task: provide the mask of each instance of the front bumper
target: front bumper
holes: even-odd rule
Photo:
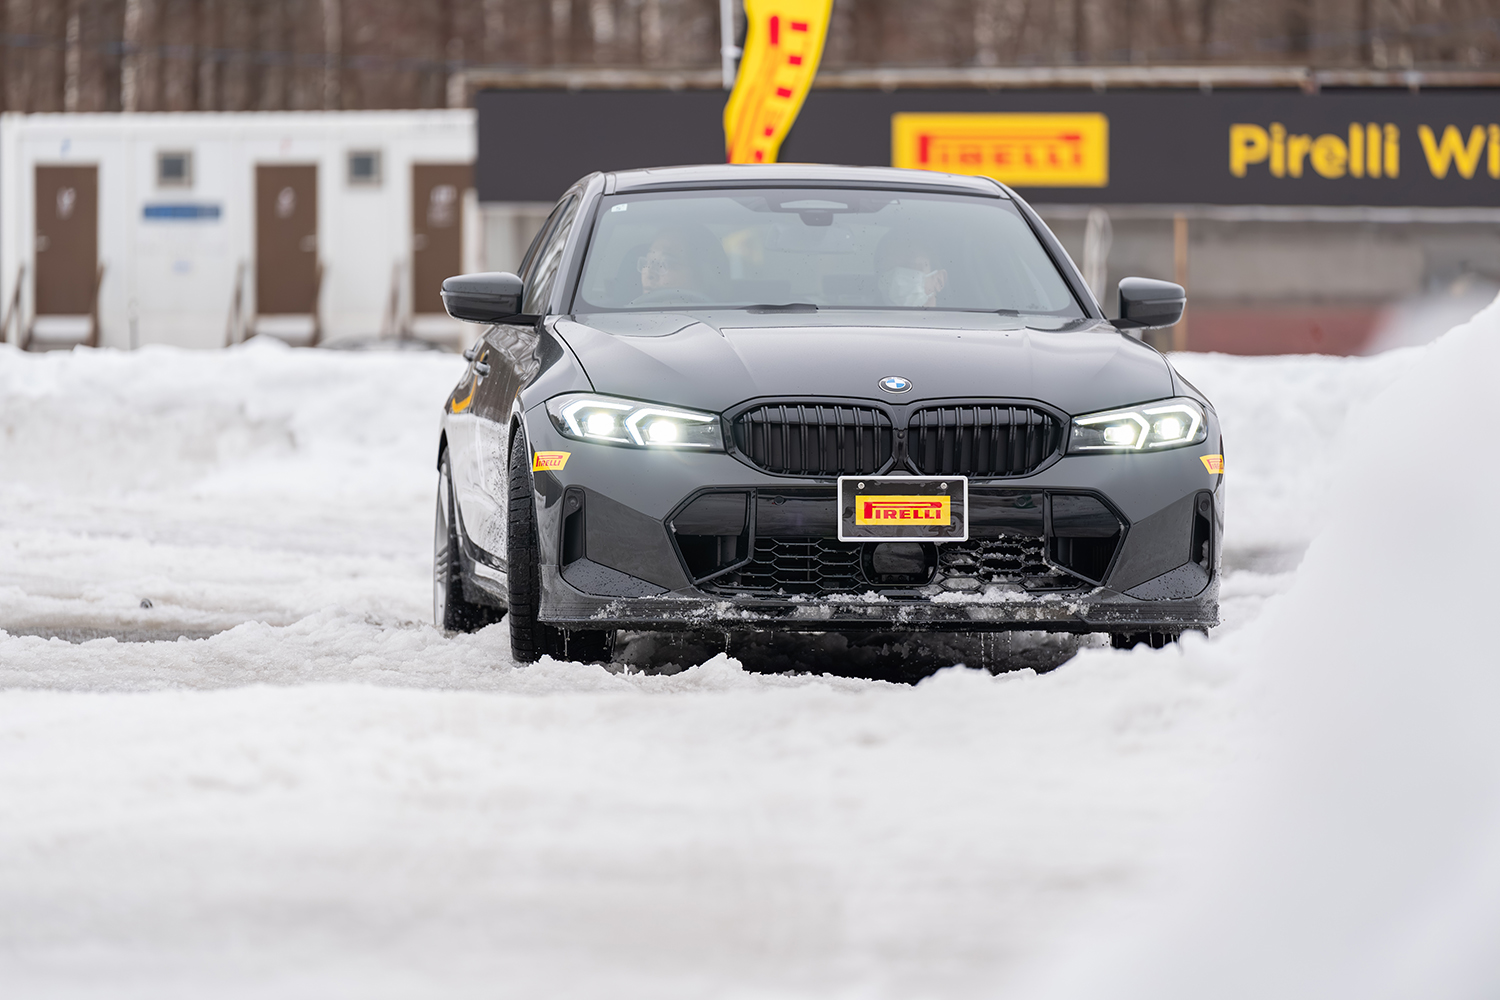
[[[871,585],[858,571],[834,588],[766,586],[769,575],[749,571],[768,540],[796,536],[799,545],[836,535],[833,483],[764,474],[729,455],[628,449],[577,441],[560,436],[543,412],[531,411],[526,424],[532,450],[570,452],[563,469],[533,474],[541,540],[542,620],[569,629],[860,631],[940,631],[1177,632],[1218,624],[1219,551],[1223,525],[1223,476],[1209,472],[1201,458],[1222,449],[1216,424],[1204,445],[1151,454],[1067,456],[1029,477],[971,482],[971,496],[989,496],[989,520],[971,512],[971,544],[1019,542],[1028,568],[961,581],[966,589],[951,590],[946,557],[926,586]],[[724,570],[686,543],[718,536]],[[724,528],[703,527],[719,510],[728,511]],[[694,505],[709,493],[724,502]]]

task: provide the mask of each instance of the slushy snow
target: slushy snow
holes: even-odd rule
[[[447,637],[427,625],[437,410],[462,367],[453,356],[296,351],[256,342],[226,352],[0,352],[0,902],[0,980],[12,996],[1082,997],[1482,997],[1500,992],[1500,694],[1488,616],[1500,535],[1490,514],[1498,476],[1476,451],[1500,350],[1500,304],[1434,344],[1364,359],[1177,357],[1181,371],[1215,400],[1225,428],[1229,498],[1224,627],[1162,651],[1086,647],[1049,674],[946,668],[914,686],[822,674],[750,672],[722,653],[647,671],[509,661],[505,625]]]

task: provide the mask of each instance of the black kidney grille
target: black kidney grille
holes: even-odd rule
[[[908,424],[907,451],[912,464],[924,475],[963,475],[977,477],[1011,477],[1029,474],[1058,451],[1062,442],[1062,422],[1044,410],[1022,405],[958,405],[920,409],[913,413]]]
[[[732,429],[736,448],[752,465],[775,474],[828,477],[872,474],[887,466],[892,454],[893,430],[889,415],[878,409],[848,405],[791,403],[762,405],[736,416]]]

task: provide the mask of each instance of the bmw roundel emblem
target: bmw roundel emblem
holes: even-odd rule
[[[910,380],[900,376],[889,376],[880,380],[879,384],[882,389],[888,392],[895,393],[904,393],[910,390],[911,384]]]

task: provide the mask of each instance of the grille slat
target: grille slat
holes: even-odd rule
[[[1010,441],[1002,441],[1001,435],[990,435],[989,447],[990,468],[995,469],[1001,468],[1002,456],[1005,456],[1005,448],[1011,447]],[[999,406],[990,406],[990,420],[999,420],[1001,413]],[[1006,412],[1013,412],[1015,407],[1009,405]]]
[[[786,467],[786,472],[797,472],[800,470],[792,465],[792,457],[790,431],[792,424],[786,414],[786,406],[781,406],[780,418],[777,422],[781,429],[781,462]],[[800,416],[803,409],[799,405],[796,411]]]
[[[775,474],[829,477],[844,475],[868,475],[882,470],[891,460],[894,434],[890,418],[880,409],[850,405],[812,403],[808,404],[768,404],[745,411],[733,420],[732,431],[736,448],[752,465]]]
[[[923,475],[962,475],[984,478],[1001,478],[1028,475],[1059,450],[1062,442],[1062,423],[1048,412],[1028,406],[964,404],[952,406],[924,408],[913,413],[908,423],[908,450],[912,463]]]
[[[807,465],[807,438],[808,422],[816,426],[818,420],[822,420],[822,408],[819,406],[813,406],[813,420],[808,421],[804,411],[799,429],[802,433],[802,465]],[[823,454],[823,450],[819,450],[816,454]]]

